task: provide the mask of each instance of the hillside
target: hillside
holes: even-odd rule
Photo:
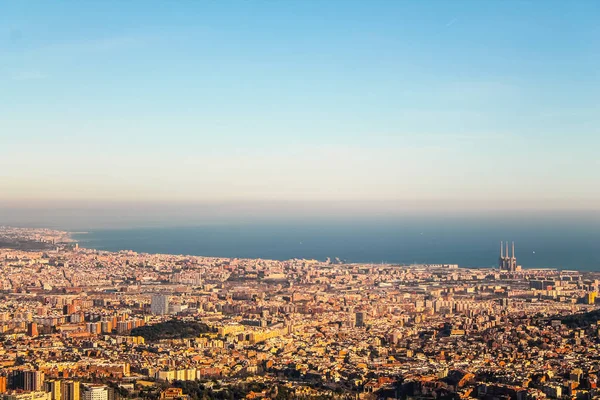
[[[193,338],[210,331],[209,327],[205,324],[197,322],[187,322],[173,319],[162,323],[134,328],[131,332],[131,336],[142,336],[145,340],[150,342],[165,339],[176,339]]]

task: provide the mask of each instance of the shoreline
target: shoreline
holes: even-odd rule
[[[263,234],[259,241],[252,239],[253,230],[248,230],[240,234],[234,230],[217,231],[215,240],[212,232],[204,228],[198,228],[193,230],[172,228],[154,228],[149,231],[153,234],[147,237],[138,235],[138,229],[134,228],[123,229],[82,230],[73,231],[42,228],[14,228],[6,227],[32,236],[36,233],[60,237],[66,245],[78,244],[79,248],[105,252],[133,252],[142,254],[203,257],[221,259],[246,259],[280,261],[297,260],[315,261],[324,263],[328,257],[333,265],[370,265],[421,266],[447,264],[457,264],[461,268],[494,270],[498,266],[490,261],[484,263],[470,262],[466,259],[473,256],[474,260],[482,258],[482,253],[488,261],[493,255],[487,256],[487,250],[480,247],[476,252],[470,254],[461,248],[463,254],[458,254],[457,249],[450,248],[443,243],[431,249],[432,261],[427,261],[427,249],[422,246],[411,247],[412,243],[405,244],[403,249],[398,249],[396,254],[390,252],[390,247],[378,248],[366,244],[346,257],[338,257],[342,262],[336,262],[336,256],[327,256],[327,246],[323,246],[323,240],[333,240],[332,250],[342,255],[345,249],[352,253],[354,241],[344,242],[330,233],[298,243],[290,241],[288,237],[282,239],[278,236],[282,231],[255,231]],[[600,266],[596,266],[592,259],[591,263],[578,266],[572,264],[558,265],[521,262],[522,268],[529,271],[544,270],[591,272],[600,272]],[[406,254],[403,259],[380,259],[384,257],[364,258],[359,256],[380,251],[387,252],[386,256],[396,256]],[[449,256],[448,262],[439,260],[447,251]],[[380,235],[376,235],[375,244]],[[206,238],[213,241],[207,243]],[[410,253],[417,254],[414,258]]]

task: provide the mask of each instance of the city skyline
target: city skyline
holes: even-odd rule
[[[583,400],[600,398],[600,184],[600,100],[600,1],[592,0],[244,0],[52,2],[33,0],[0,3],[0,400],[389,400],[393,399],[454,400]]]
[[[285,260],[193,255],[101,250],[79,245],[70,232],[49,229],[0,227],[0,292],[3,300],[0,305],[0,399],[5,400],[128,400],[273,399],[321,398],[334,400],[423,398],[474,399],[554,399],[599,397],[596,360],[600,352],[598,295],[600,272],[550,268],[522,268],[517,263],[514,243],[501,243],[499,263],[493,267],[471,268],[451,262],[403,265],[294,258]]]
[[[222,204],[234,211],[252,204],[254,214],[269,215],[273,204],[303,203],[318,216],[338,209],[337,203],[349,204],[346,215],[367,214],[380,207],[394,214],[402,211],[551,209],[570,210],[598,210],[598,160],[594,151],[600,143],[598,52],[598,2],[472,2],[204,2],[167,5],[142,3],[49,4],[38,2],[4,4],[0,17],[0,88],[0,176],[2,183],[0,206],[9,215],[18,208],[60,209],[62,202],[84,210],[90,204],[125,204],[124,209],[135,208],[134,204]]]

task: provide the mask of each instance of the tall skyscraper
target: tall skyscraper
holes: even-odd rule
[[[165,315],[169,313],[169,296],[160,294],[152,295],[151,302],[151,310],[152,314],[157,315]]]

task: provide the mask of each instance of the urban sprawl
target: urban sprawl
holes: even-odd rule
[[[521,268],[517,263],[514,244],[501,243],[497,268],[466,269],[455,265],[425,265],[347,264],[340,261],[240,259],[93,250],[78,245],[66,231],[0,227],[0,397],[5,400],[229,399],[449,399],[468,398],[491,399],[588,399],[600,397],[597,381],[600,364],[600,314],[595,306],[600,273]]]

